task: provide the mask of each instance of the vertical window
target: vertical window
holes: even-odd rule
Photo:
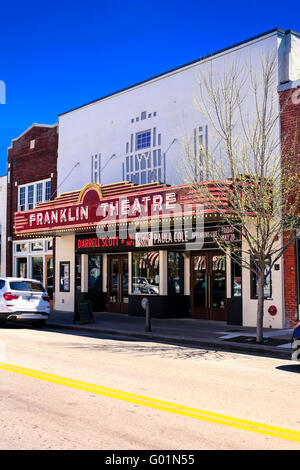
[[[240,297],[242,294],[242,269],[240,265],[236,261],[232,260],[231,266],[232,282],[232,296],[235,297]]]
[[[36,187],[36,200],[37,204],[43,201],[43,183],[41,182],[42,183],[38,183]]]
[[[146,171],[142,171],[141,174],[141,183],[139,184],[146,184],[147,180],[147,175]]]
[[[156,129],[154,126],[153,131],[153,147],[157,146],[156,145]]]
[[[51,196],[51,181],[47,181],[46,183],[45,194],[45,201],[46,201],[50,200]]]
[[[60,289],[59,287],[60,292],[70,292],[70,262],[68,261],[66,262],[60,262],[59,266],[60,284]]]
[[[29,187],[28,185],[28,192],[27,196],[28,200],[28,209],[30,210],[34,208],[34,185],[30,185]]]
[[[45,286],[49,295],[50,299],[53,300],[54,284],[54,266],[53,257],[49,255],[47,255],[45,259],[46,265],[45,282]]]
[[[43,282],[43,268],[44,266],[43,261],[43,257],[32,257],[32,278],[41,282],[42,284]]]
[[[88,290],[91,291],[95,291],[102,292],[102,256],[100,255],[88,255]]]
[[[177,252],[168,252],[168,295],[184,295],[184,254]]]
[[[26,187],[21,187],[19,193],[19,209],[20,211],[24,211],[26,208]]]
[[[16,273],[17,277],[27,278],[27,257],[22,258],[20,257],[16,258]]]
[[[161,151],[162,150],[158,149],[157,154],[157,165],[160,166],[161,166]]]
[[[212,261],[211,284],[211,306],[214,308],[225,308],[226,302],[226,255],[216,255],[212,257]]]
[[[95,183],[100,183],[101,177],[101,154],[96,154],[91,156],[91,181]]]
[[[75,291],[77,292],[81,292],[81,254],[76,254],[75,257]]]

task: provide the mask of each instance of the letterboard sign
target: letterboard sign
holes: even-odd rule
[[[86,323],[95,323],[94,317],[93,314],[92,305],[90,301],[88,300],[81,300],[77,302],[76,309],[77,310],[76,315],[75,321],[81,323],[81,324]]]

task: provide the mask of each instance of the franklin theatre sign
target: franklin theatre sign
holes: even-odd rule
[[[39,232],[53,232],[61,230],[84,227],[88,225],[96,226],[99,223],[114,223],[146,219],[157,216],[171,214],[177,207],[179,194],[173,191],[162,190],[145,194],[132,195],[103,199],[100,191],[90,184],[80,192],[80,199],[70,204],[63,204],[64,200],[63,196],[58,197],[53,201],[41,204],[34,210],[15,213],[14,225],[16,234]]]

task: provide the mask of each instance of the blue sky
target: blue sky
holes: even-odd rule
[[[196,0],[150,0],[146,1],[128,0],[92,1],[77,2],[66,0],[45,1],[21,1],[0,2],[0,79],[6,83],[6,104],[0,104],[0,175],[6,173],[7,148],[13,138],[17,137],[33,123],[54,124],[58,114],[196,59],[276,27],[300,31],[300,20],[297,8],[277,1],[211,2]]]

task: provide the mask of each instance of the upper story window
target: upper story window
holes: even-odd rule
[[[136,134],[136,150],[138,150],[150,147],[151,145],[151,130],[147,130],[149,131],[141,132]]]
[[[19,188],[19,197],[18,210],[20,211],[24,211],[26,208],[26,187],[24,186]]]
[[[44,202],[50,200],[51,196],[51,179],[45,180],[28,184],[26,185],[19,186],[18,191],[18,211],[30,210],[34,208],[39,203]]]
[[[32,184],[27,187],[27,195],[28,209],[30,210],[34,208],[34,190],[35,188],[33,184]]]
[[[49,180],[45,182],[45,201],[46,201],[50,200],[51,196],[51,180]]]

